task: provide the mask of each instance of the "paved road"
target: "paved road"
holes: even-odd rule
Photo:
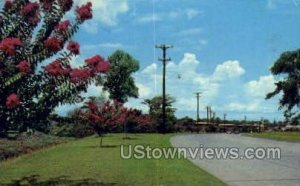
[[[275,141],[271,140],[248,137],[232,134],[200,134],[196,135],[184,135],[171,138],[171,142],[174,147],[190,147],[194,148],[203,145],[203,149],[209,147],[236,147],[240,149],[240,154],[244,154],[243,150],[248,147],[252,147],[256,148],[261,147],[279,147],[281,150],[281,160],[250,160],[240,159],[236,160],[224,159],[220,160],[214,159],[211,160],[198,158],[194,159],[189,158],[193,163],[219,178],[229,185],[234,186],[300,186],[300,143],[292,143]]]

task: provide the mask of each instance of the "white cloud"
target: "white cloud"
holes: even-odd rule
[[[144,85],[139,83],[136,83],[137,86],[139,90],[139,96],[140,98],[144,98],[148,97],[151,93],[151,89]]]
[[[254,97],[265,98],[266,94],[273,91],[276,87],[275,85],[276,79],[275,81],[274,76],[270,75],[268,76],[262,76],[257,80],[249,81],[245,86],[245,90],[249,95]]]
[[[230,61],[225,61],[224,63],[217,66],[213,75],[216,80],[223,80],[229,78],[233,78],[238,77],[244,74],[245,72],[245,70],[240,66],[239,61],[235,60],[228,60]]]
[[[156,63],[152,63],[152,64],[148,66],[143,70],[142,69],[142,73],[148,75],[152,75],[156,73],[157,68],[157,64]]]
[[[186,29],[178,32],[173,35],[175,36],[179,37],[177,36],[184,37],[189,36],[198,35],[203,32],[203,29],[201,28],[188,28],[190,29]]]
[[[145,15],[138,18],[137,21],[137,22],[141,23],[145,23],[152,22],[160,21],[162,20],[161,15],[157,14],[148,14],[150,15]]]
[[[87,92],[85,92],[81,93],[81,96],[86,98],[91,97],[96,97],[100,96],[103,92],[104,94],[103,89],[103,87],[101,86],[96,86],[94,82],[93,84],[92,84],[88,87]],[[105,94],[107,94],[106,92]]]
[[[137,22],[142,23],[146,23],[160,21],[166,20],[171,21],[175,21],[179,18],[181,17],[185,17],[189,20],[191,20],[203,12],[200,11],[192,8],[188,8],[188,9],[179,10],[175,10],[167,12],[156,12],[149,14],[147,14],[137,17]]]
[[[190,19],[188,20],[192,19],[201,13],[201,11],[194,9],[186,9],[185,11],[188,19]]]
[[[69,11],[66,16],[67,17],[75,18],[74,13],[75,7],[85,4],[88,2],[92,2],[93,6],[92,5],[93,15],[93,19],[85,22],[82,26],[85,31],[91,34],[97,34],[99,31],[100,24],[103,24],[110,27],[118,25],[120,15],[125,14],[129,11],[129,9],[128,0],[77,0],[79,1],[75,1],[75,3],[73,7],[73,11]]]
[[[101,48],[107,48],[118,49],[126,47],[121,43],[101,43],[103,44],[88,45],[84,45],[80,48],[83,50],[88,50],[86,51],[95,50]]]
[[[92,2],[93,6],[93,14],[94,20],[99,21],[105,24],[110,26],[114,26],[118,24],[118,18],[120,14],[123,14],[128,12],[129,11],[129,7],[128,2],[127,0],[79,0],[79,5],[84,4],[88,2]]]

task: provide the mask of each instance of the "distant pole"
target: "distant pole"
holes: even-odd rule
[[[209,107],[209,118],[210,124],[212,121],[212,110],[210,105]]]
[[[224,112],[224,117],[223,122],[225,125],[226,119],[227,114],[225,113]]]
[[[199,104],[200,94],[201,96],[202,92],[196,92],[195,95],[196,93],[197,103],[197,122],[201,121],[200,120],[199,113]]]
[[[210,120],[210,107],[209,106],[205,107],[207,108],[207,124],[209,124]]]
[[[158,60],[162,61],[163,65],[163,78],[162,93],[163,99],[162,110],[162,114],[163,120],[160,126],[160,132],[164,134],[165,132],[166,134],[166,89],[165,81],[166,69],[166,63],[171,60],[170,58],[166,58],[166,53],[167,49],[172,48],[174,47],[171,45],[167,45],[163,44],[161,45],[157,45],[154,47],[159,48],[163,51],[163,58]]]

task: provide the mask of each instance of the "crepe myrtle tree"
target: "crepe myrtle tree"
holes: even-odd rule
[[[70,62],[73,56],[80,54],[80,46],[76,41],[72,41],[71,37],[76,33],[79,28],[80,24],[93,17],[92,12],[92,3],[88,3],[75,8],[76,19],[72,20],[64,20],[64,15],[73,7],[73,0],[40,0],[35,2],[27,0],[6,0],[0,15],[0,135],[4,137],[11,125],[17,125],[19,130],[24,130],[28,127],[39,124],[45,121],[51,112],[59,105],[67,103],[73,103],[81,101],[80,93],[87,90],[88,85],[97,77],[102,76],[106,73],[109,68],[110,64],[99,55],[86,59],[85,63],[82,67],[76,68],[71,67]],[[51,59],[56,59],[47,65],[43,65],[45,61]]]
[[[124,104],[116,100],[112,101],[106,101],[103,105],[99,105],[95,100],[89,100],[82,109],[81,116],[82,122],[88,121],[94,130],[99,136],[101,138],[100,143],[100,147],[102,147],[102,141],[103,135],[109,132],[126,132],[124,133],[133,132],[153,132],[153,121],[149,115],[144,115],[140,110],[128,108],[123,105]]]

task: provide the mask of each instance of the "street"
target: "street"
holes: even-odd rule
[[[194,164],[198,166],[217,177],[229,185],[234,186],[300,186],[300,143],[281,142],[272,140],[255,138],[232,134],[196,134],[194,135],[186,135],[176,136],[171,139],[172,146],[177,147],[191,147],[193,148],[201,146],[212,148],[219,147],[234,147],[239,149],[239,153],[242,154],[245,149],[250,147],[253,148],[264,147],[262,148],[271,147],[279,147],[281,150],[281,159],[277,160],[263,159],[264,160],[252,159],[238,159],[234,160],[229,158],[225,159],[203,159],[197,158],[193,159],[189,158]]]

